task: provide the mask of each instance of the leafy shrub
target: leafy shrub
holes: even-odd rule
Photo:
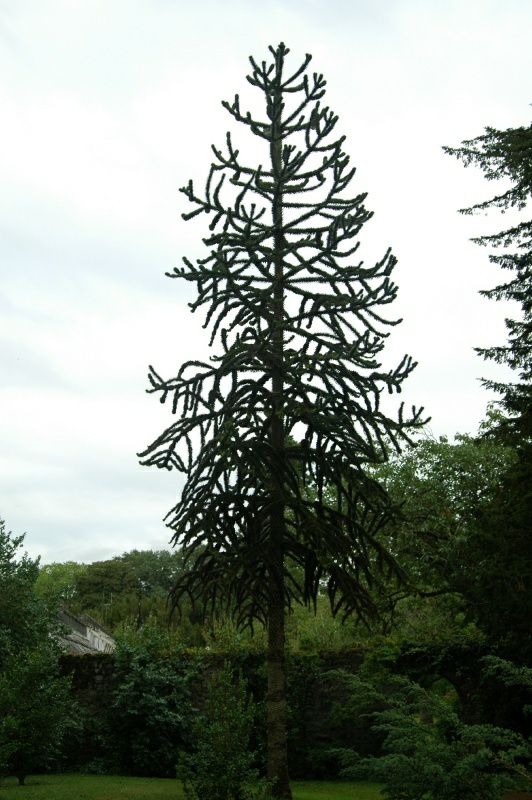
[[[359,758],[352,753],[343,752],[343,776],[353,778],[368,777],[384,784],[384,794],[392,800],[500,800],[507,789],[515,788],[515,777],[520,771],[520,763],[531,755],[529,744],[518,733],[490,725],[465,725],[446,702],[404,679],[396,678],[394,696],[379,697],[388,704],[384,710],[373,712],[374,729],[384,735],[383,754],[380,758]],[[366,685],[359,684],[360,693],[375,696],[376,692]],[[428,724],[419,720],[422,709],[426,718],[434,720]]]
[[[197,673],[198,663],[194,666],[186,659],[176,659],[177,651],[171,654],[168,649],[169,639],[161,629],[148,623],[137,632],[126,628],[117,638],[117,646],[113,654],[116,685],[112,702],[104,721],[102,737],[105,754],[103,762],[109,772],[142,777],[173,777],[177,750],[189,741],[194,710],[191,698],[191,682]]]
[[[60,678],[59,661],[60,649],[52,635],[53,625],[47,610],[36,594],[35,585],[39,570],[38,562],[19,552],[25,536],[14,537],[6,531],[4,522],[0,518],[0,774],[16,775],[22,785],[27,774],[50,767],[61,753],[61,745],[73,715],[73,707],[69,696],[70,678]]]
[[[517,688],[519,692],[520,699],[524,701],[522,707],[522,711],[525,717],[532,717],[532,668],[530,667],[517,665],[509,661],[493,656],[488,656],[483,659],[483,679],[487,680],[491,678],[497,680],[498,683],[503,685],[506,689]]]
[[[20,654],[20,658],[15,660],[8,670],[0,675],[0,774],[16,775],[22,785],[26,775],[56,765],[61,753],[61,746],[73,714],[73,706],[70,696],[70,678],[59,676],[58,658],[59,652],[52,639],[33,649]]]
[[[256,781],[258,776],[257,770],[253,768],[255,753],[249,749],[255,714],[254,705],[247,691],[247,683],[239,672],[235,677],[230,665],[227,661],[223,669],[212,677],[209,684],[205,715],[197,720],[195,727],[195,750],[192,754],[180,753],[177,774],[182,779],[187,800],[247,800],[252,797],[258,797],[263,787],[259,786],[258,793],[250,789],[250,784]]]

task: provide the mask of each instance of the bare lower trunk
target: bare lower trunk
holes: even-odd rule
[[[273,585],[273,575],[270,581],[270,591],[273,595],[270,600],[270,606],[268,628],[268,674],[267,707],[267,778],[273,782],[271,792],[274,796],[283,800],[291,800],[292,796],[290,786],[288,768],[286,733],[286,710],[284,624],[284,600],[281,587],[280,597],[275,598],[275,589]]]

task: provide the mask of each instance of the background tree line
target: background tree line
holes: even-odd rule
[[[85,564],[70,561],[62,563],[58,562],[41,566],[35,590],[50,608],[62,604],[74,614],[87,613],[112,632],[120,625],[127,624],[139,627],[149,619],[163,627],[173,623],[169,620],[168,595],[182,569],[182,554],[178,551],[158,550],[134,550],[108,560]]]
[[[507,488],[519,459],[516,447],[491,436],[501,417],[492,407],[477,436],[460,435],[453,441],[426,436],[374,470],[376,475],[402,513],[379,533],[383,545],[390,549],[408,580],[398,587],[393,580],[381,584],[373,599],[379,608],[379,619],[370,625],[358,624],[352,620],[343,625],[332,617],[325,592],[318,592],[316,612],[297,606],[287,621],[287,641],[292,650],[315,650],[352,645],[385,636],[393,639],[429,642],[443,638],[485,637],[513,658],[528,659],[530,632],[526,586],[532,568],[526,528],[521,531],[521,540],[506,533],[511,520],[500,508],[508,501]],[[222,606],[207,619],[195,618],[191,608],[169,617],[168,594],[183,570],[182,551],[133,551],[106,561],[87,564],[68,562],[41,566],[36,583],[36,591],[49,607],[61,602],[74,613],[87,612],[114,633],[123,625],[138,627],[149,621],[164,630],[169,624],[183,643],[194,646],[221,646],[247,641],[264,647],[264,632],[258,624],[253,635],[240,631]]]

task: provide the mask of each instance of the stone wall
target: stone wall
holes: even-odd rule
[[[79,725],[74,727],[64,743],[65,767],[69,769],[86,769],[88,765],[95,765],[101,754],[98,738],[98,731],[104,711],[112,701],[114,685],[113,674],[113,660],[111,654],[68,654],[61,656],[61,674],[72,676],[72,694],[78,713]]]
[[[341,672],[355,674],[359,671],[365,656],[363,649],[353,649],[309,655],[293,654],[287,658],[288,732],[289,758],[293,777],[321,778],[334,777],[338,770],[338,764],[328,751],[334,747],[354,748],[363,755],[379,752],[381,740],[372,730],[369,719],[345,712],[350,690]],[[415,647],[385,659],[386,665],[429,687],[438,677],[445,677],[457,690],[464,720],[468,722],[503,720],[501,712],[522,708],[522,699],[512,701],[497,687],[498,696],[480,681],[481,658],[486,654],[486,650],[473,647],[450,649]],[[114,696],[113,655],[99,654],[95,655],[66,655],[61,659],[64,673],[73,674],[72,692],[84,718],[87,732],[83,740],[73,747],[72,759],[77,765],[87,763],[97,750],[90,732],[96,730]],[[264,710],[266,687],[265,654],[239,651],[230,656],[213,655],[205,651],[188,651],[185,657],[201,659],[201,668],[193,687],[193,705],[202,713],[209,676],[229,658],[235,667],[241,669],[260,711]],[[259,726],[256,743],[260,749],[264,747],[265,730]]]
[[[287,682],[289,706],[289,750],[292,773],[295,778],[305,776],[319,778],[329,774],[333,767],[325,751],[332,746],[356,746],[364,752],[374,750],[374,739],[367,723],[362,726],[338,718],[334,711],[345,704],[347,690],[344,681],[326,674],[332,670],[358,671],[364,655],[359,649],[343,652],[318,655],[290,655],[287,664]],[[83,655],[65,654],[62,658],[62,674],[72,674],[72,695],[78,704],[88,732],[78,744],[72,741],[69,756],[77,765],[90,762],[98,750],[91,741],[91,729],[95,729],[112,701],[114,688],[113,657],[107,654]],[[264,705],[266,686],[266,672],[263,654],[237,653],[232,660],[236,668],[241,668],[259,707]],[[194,688],[194,705],[202,712],[209,675],[223,665],[226,657],[211,655],[202,651],[199,655],[203,666]],[[258,740],[264,740],[265,732],[258,730]]]

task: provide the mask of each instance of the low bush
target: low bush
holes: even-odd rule
[[[191,753],[180,753],[177,770],[178,777],[182,779],[187,800],[245,800],[262,796],[265,786],[261,783],[257,789],[251,786],[258,778],[258,771],[254,768],[255,754],[249,747],[255,718],[254,704],[247,690],[247,684],[240,673],[235,674],[227,661],[223,669],[213,675],[209,683],[205,713],[195,724],[195,750]]]
[[[168,638],[160,628],[146,623],[138,632],[127,628],[117,638],[117,647],[113,654],[115,687],[111,704],[103,718],[100,732],[102,755],[94,764],[95,771],[142,777],[174,777],[177,749],[189,743],[195,710],[192,702],[191,683],[197,674],[200,664],[198,658],[193,662],[186,658],[177,658],[179,651],[168,653]]]

